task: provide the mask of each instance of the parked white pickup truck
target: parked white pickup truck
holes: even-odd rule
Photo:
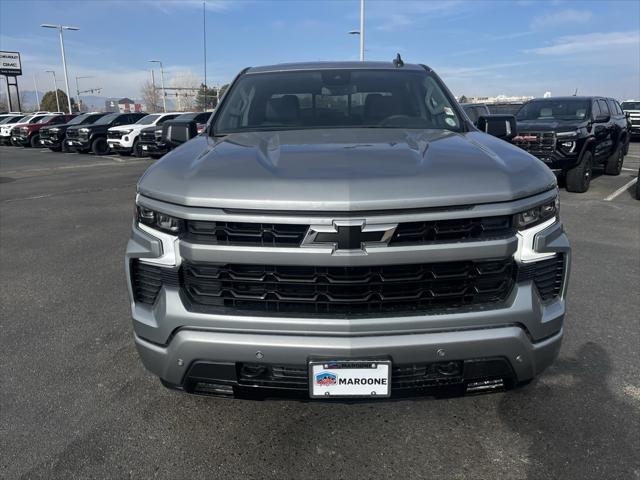
[[[142,153],[138,145],[139,141],[139,136],[142,129],[154,125],[159,125],[180,115],[180,112],[170,112],[166,113],[153,114],[147,115],[139,120],[135,124],[123,125],[109,128],[107,134],[107,142],[111,150],[124,155],[129,155],[133,153],[136,156],[142,156]]]

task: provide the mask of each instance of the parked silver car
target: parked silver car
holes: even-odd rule
[[[446,392],[462,393],[506,388],[530,380],[554,361],[561,344],[571,250],[560,219],[556,178],[546,166],[520,148],[475,129],[438,76],[429,67],[397,61],[287,64],[246,69],[235,79],[204,132],[154,163],[139,181],[132,235],[126,251],[126,269],[137,348],[144,365],[170,387],[193,393],[257,398],[285,395],[306,399],[386,398]]]

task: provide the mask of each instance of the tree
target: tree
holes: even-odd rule
[[[460,104],[461,103],[468,103],[468,100],[466,96],[465,95],[461,95],[463,96],[460,96],[458,100]]]
[[[202,83],[196,95],[195,104],[197,109],[203,111],[214,109],[216,107],[218,99],[217,96],[217,91],[215,87],[206,87]],[[206,93],[206,106],[205,103],[205,91]]]
[[[218,91],[218,98],[221,99],[224,94],[229,87],[229,84],[225,84],[221,86]]]
[[[162,111],[162,101],[161,90],[157,87],[154,88],[153,84],[147,80],[143,84],[141,88],[141,95],[143,103],[147,112],[152,113],[156,113]]]
[[[44,95],[41,100],[40,106],[41,110],[48,111],[63,111],[63,112],[68,110],[68,105],[67,96],[65,92],[59,89],[58,90],[58,94],[59,104],[60,110],[58,110],[58,105],[56,99],[56,95],[54,91],[47,91]],[[71,98],[71,105],[74,112],[79,111],[77,106],[74,98]]]
[[[179,88],[173,95],[175,95],[176,109],[178,111],[193,111],[195,104],[195,95],[201,83],[199,78],[192,71],[184,71],[176,73],[170,84],[172,87]]]

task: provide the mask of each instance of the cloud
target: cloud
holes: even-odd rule
[[[593,16],[592,12],[588,10],[581,10],[568,9],[564,10],[560,10],[534,17],[531,22],[531,28],[537,30],[538,30],[550,27],[563,26],[569,24],[585,24],[591,20]]]
[[[592,33],[589,34],[564,36],[555,40],[553,45],[526,50],[527,53],[533,53],[541,55],[556,56],[571,55],[581,53],[590,53],[597,50],[608,50],[615,46],[632,45],[637,47],[640,43],[640,31],[628,31],[626,32]]]
[[[176,9],[191,8],[197,8],[201,10],[203,6],[203,0],[142,0],[145,4],[156,8],[167,14],[173,13]],[[232,0],[206,0],[205,4],[207,11],[212,11],[219,12],[228,10],[238,5],[240,2],[235,2]]]
[[[393,31],[417,24],[424,25],[426,21],[437,18],[441,19],[447,17],[455,16],[460,14],[461,7],[466,5],[466,11],[469,7],[469,3],[465,4],[460,0],[428,1],[374,1],[366,3],[366,9],[365,13],[367,22],[372,21],[375,25],[373,28],[380,31]]]
[[[479,66],[474,67],[470,66],[460,67],[439,67],[435,69],[440,75],[447,78],[447,80],[455,78],[459,79],[464,78],[476,78],[480,76],[485,76],[489,75],[495,78],[497,71],[526,65],[530,62],[508,62],[504,63],[498,63]]]

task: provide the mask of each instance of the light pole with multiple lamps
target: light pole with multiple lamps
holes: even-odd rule
[[[79,28],[71,26],[60,25],[46,24],[41,24],[41,27],[46,28],[50,28],[57,29],[59,32],[63,66],[64,72],[66,89],[68,104],[69,113],[72,113],[71,99],[69,85],[67,69],[65,54],[63,36],[63,30],[79,31]]]
[[[157,60],[149,60],[149,63],[157,63],[160,65],[161,73],[161,84],[162,92],[163,106],[163,110],[166,114],[166,100],[165,93],[164,80],[164,76],[163,65],[161,61]]]
[[[57,111],[60,112],[60,106],[58,92],[56,77],[55,71],[51,70],[48,70],[45,72],[50,73],[53,75],[53,79],[54,89],[56,99],[57,107]]]
[[[78,112],[82,112],[81,105],[82,107],[81,102],[80,95],[78,79],[83,79],[94,78],[91,76],[76,76],[75,79],[76,85],[76,89],[78,104]]]

